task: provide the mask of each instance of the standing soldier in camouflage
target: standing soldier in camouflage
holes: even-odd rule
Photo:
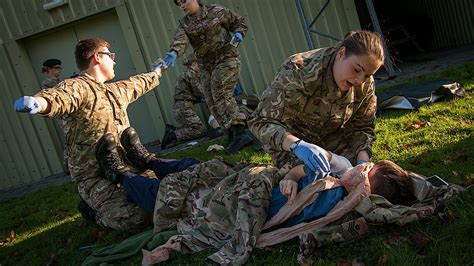
[[[55,87],[60,81],[60,76],[62,71],[61,62],[60,60],[56,59],[47,59],[47,60],[43,62],[42,68],[41,71],[42,73],[46,73],[46,79],[42,82],[41,89],[45,89]]]
[[[245,126],[246,115],[240,112],[233,95],[235,85],[239,81],[240,67],[240,55],[236,46],[242,41],[247,30],[243,17],[219,5],[203,5],[200,0],[174,0],[175,4],[180,6],[186,15],[180,21],[169,51],[164,58],[168,66],[173,66],[177,57],[183,55],[189,44],[193,47],[201,72],[201,79],[209,110],[221,126],[230,131],[232,139],[227,148],[227,152],[234,152],[253,141],[250,135],[245,134],[246,124]],[[232,39],[234,44],[230,44]]]
[[[102,226],[118,230],[128,230],[141,228],[146,225],[146,213],[135,204],[128,201],[126,193],[122,187],[117,185],[112,182],[117,173],[122,171],[125,167],[122,162],[125,152],[127,157],[138,168],[142,168],[155,157],[146,151],[140,142],[135,131],[130,129],[130,124],[127,112],[128,105],[135,101],[141,96],[158,86],[162,75],[161,67],[155,67],[153,71],[133,76],[128,79],[110,83],[103,83],[114,78],[115,53],[110,52],[108,42],[101,39],[86,39],[77,43],[75,50],[76,63],[81,72],[78,77],[61,82],[55,87],[43,90],[32,96],[24,96],[15,101],[14,107],[16,111],[48,117],[56,117],[64,120],[65,146],[69,158],[68,166],[73,181],[77,183],[80,196],[85,201],[84,205],[91,207],[95,221]]]
[[[259,105],[249,121],[249,127],[253,134],[264,143],[275,165],[280,168],[293,166],[297,161],[295,155],[314,171],[328,172],[328,158],[322,153],[320,147],[346,157],[355,165],[370,160],[372,144],[375,140],[374,129],[375,124],[376,100],[373,75],[384,62],[382,39],[379,34],[366,31],[358,31],[347,34],[343,41],[331,47],[317,49],[294,55],[285,61],[268,89],[264,91]]]
[[[173,112],[175,115],[177,122],[183,126],[177,129],[171,125],[166,125],[165,132],[161,145],[162,149],[165,149],[167,145],[174,141],[180,142],[198,138],[204,134],[207,128],[193,109],[194,105],[202,102],[204,98],[204,94],[200,76],[200,70],[194,54],[192,54],[184,60],[183,64],[186,68],[184,72],[178,77],[175,88]],[[221,136],[223,133],[222,128],[218,127],[215,129],[211,129],[208,133],[208,137],[215,138]]]

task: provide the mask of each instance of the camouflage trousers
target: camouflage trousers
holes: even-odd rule
[[[197,138],[201,136],[205,133],[206,129],[204,124],[196,113],[193,109],[195,103],[192,101],[176,101],[173,110],[175,114],[176,121],[181,124],[182,127],[175,130],[176,138],[177,136],[178,141],[183,141]]]
[[[234,96],[234,88],[239,80],[240,70],[240,59],[237,57],[227,57],[216,64],[208,65],[200,65],[201,73],[201,80],[203,83],[204,96],[205,95],[210,112],[216,119],[220,125],[227,129],[232,125],[244,125],[245,118],[240,115],[238,106]]]
[[[128,201],[127,199],[127,195],[123,187],[114,184],[103,178],[97,178],[96,183],[91,187],[89,191],[84,191],[81,184],[79,184],[79,193],[89,206],[96,210],[96,223],[103,227],[119,231],[137,231],[151,224],[151,216],[135,204]]]
[[[175,224],[180,234],[167,241],[173,243],[181,253],[188,253],[200,251],[210,247],[220,250],[206,258],[218,264],[243,264],[248,258],[255,244],[261,229],[266,220],[268,208],[271,199],[272,189],[278,182],[279,178],[277,169],[273,167],[247,167],[237,172],[221,161],[213,160],[195,166],[187,171],[167,176],[161,183],[155,207],[154,222],[156,232],[172,228]]]

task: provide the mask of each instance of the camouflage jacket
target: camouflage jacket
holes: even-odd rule
[[[372,78],[358,87],[351,88],[346,92],[340,92],[333,78],[332,68],[339,45],[333,47],[317,49],[293,55],[284,62],[269,88],[264,91],[259,105],[249,121],[249,127],[253,134],[264,143],[276,166],[280,168],[289,162],[299,163],[291,153],[282,150],[283,141],[289,133],[308,142],[316,144],[324,148],[347,158],[354,163],[359,152],[365,149],[371,156],[371,145],[375,139],[374,132],[374,124],[376,108],[376,97],[374,91],[374,82]]]
[[[65,121],[63,127],[65,138],[65,147],[66,153],[69,157],[68,164],[72,179],[78,184],[80,193],[86,201],[90,196],[91,188],[103,187],[101,199],[108,199],[107,194],[113,191],[109,181],[100,177],[99,167],[95,155],[95,147],[97,142],[104,134],[109,132],[113,134],[118,142],[122,131],[130,126],[128,115],[126,110],[129,104],[135,101],[142,95],[159,85],[160,76],[152,72],[134,76],[126,80],[110,83],[99,83],[90,76],[86,74],[73,79],[68,79],[53,88],[40,91],[35,96],[45,98],[50,105],[50,111],[40,115],[48,117],[56,117]]]
[[[54,87],[60,83],[60,80],[58,79],[53,79],[48,77],[42,82],[41,89],[45,89]]]
[[[227,49],[234,54],[238,55],[237,49],[229,44],[233,32],[240,32],[245,35],[247,31],[247,26],[245,25],[243,17],[234,13],[228,9],[219,5],[202,5],[202,10],[199,16],[186,16],[179,21],[179,25],[176,31],[173,42],[169,49],[176,51],[179,56],[183,55],[189,43],[193,47],[195,55],[199,59],[211,57],[215,56],[217,52],[223,49]]]
[[[177,79],[174,98],[175,102],[182,101],[199,102],[204,96],[200,75],[200,72],[188,67]]]

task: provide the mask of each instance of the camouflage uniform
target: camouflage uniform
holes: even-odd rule
[[[49,77],[48,77],[42,82],[41,87],[41,89],[45,89],[52,88],[59,84],[60,82],[60,80],[58,79],[53,79]]]
[[[112,133],[116,140],[120,140],[120,135],[122,131],[130,126],[128,115],[126,110],[129,104],[135,101],[142,95],[159,85],[160,76],[154,72],[134,76],[126,80],[110,83],[99,83],[90,76],[86,74],[73,79],[67,79],[56,87],[38,92],[35,96],[45,98],[51,108],[48,113],[42,115],[48,117],[57,117],[64,120],[65,148],[69,157],[68,166],[73,181],[78,184],[79,193],[89,206],[97,211],[97,224],[118,230],[127,230],[142,227],[145,222],[145,212],[136,205],[127,201],[127,197],[123,188],[113,184],[108,180],[102,177],[99,168],[95,155],[95,147],[99,139],[106,133]],[[119,152],[124,155],[123,149],[118,142]]]
[[[273,163],[280,168],[287,164],[295,165],[300,163],[292,153],[282,150],[283,141],[289,133],[297,137],[320,146],[325,149],[348,158],[352,163],[356,163],[356,157],[359,152],[365,150],[371,155],[371,145],[375,139],[374,130],[374,124],[376,108],[376,97],[374,91],[374,82],[372,78],[360,86],[351,88],[346,92],[339,91],[333,77],[332,67],[340,44],[333,47],[312,50],[289,57],[282,66],[270,86],[264,91],[259,105],[249,121],[249,128],[257,138],[267,145],[266,149],[272,157]]]
[[[178,78],[176,83],[174,99],[175,102],[173,110],[175,114],[177,122],[184,126],[175,130],[175,133],[178,141],[194,139],[204,134],[206,127],[193,109],[194,105],[201,102],[204,97],[204,95],[201,81],[199,71],[195,70],[188,66],[185,71]]]
[[[229,44],[231,37],[231,32],[240,32],[244,35],[247,31],[247,27],[244,23],[244,18],[221,6],[217,5],[202,5],[202,9],[200,15],[196,16],[186,16],[179,21],[179,25],[175,34],[174,40],[169,49],[174,50],[178,56],[183,55],[188,45],[191,44],[200,66],[201,78],[209,110],[222,127],[228,128],[232,125],[243,125],[244,121],[239,116],[239,109],[233,95],[235,84],[239,81],[240,67],[240,55],[237,48]]]
[[[184,253],[195,252],[211,247],[220,250],[207,258],[219,264],[243,264],[247,259],[255,244],[261,228],[265,222],[273,188],[278,182],[281,176],[275,167],[254,167],[248,166],[237,172],[221,161],[213,160],[193,166],[182,172],[171,174],[164,178],[160,186],[155,207],[154,221],[156,233],[170,228],[170,225],[176,225],[180,234],[168,241],[180,246],[179,250]]]

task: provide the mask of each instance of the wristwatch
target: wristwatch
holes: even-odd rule
[[[291,144],[290,145],[290,150],[292,153],[295,147],[296,149],[296,146],[300,143],[301,139],[300,139],[296,141]]]

